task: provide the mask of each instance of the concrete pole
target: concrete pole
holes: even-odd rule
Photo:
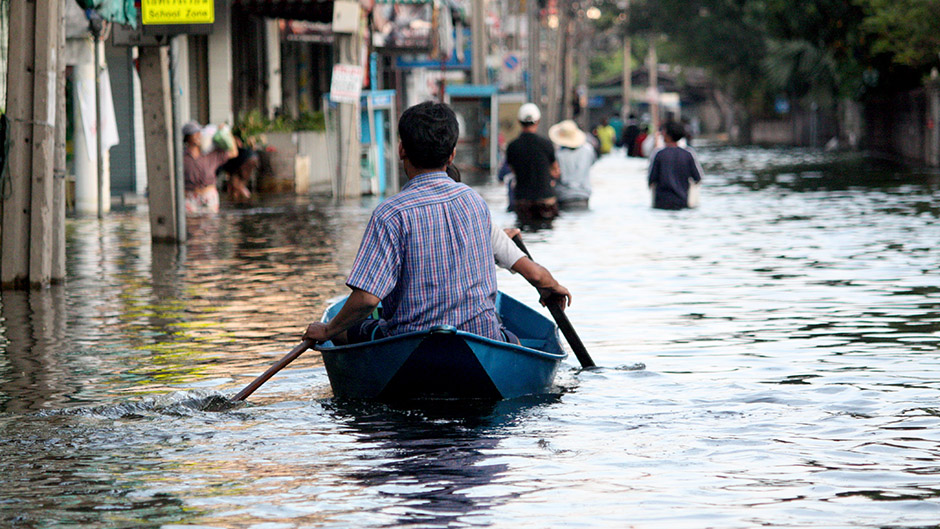
[[[940,83],[936,78],[927,83],[927,121],[933,125],[927,130],[926,139],[926,146],[925,159],[928,166],[936,167],[940,166]]]
[[[15,44],[8,49],[7,110],[10,146],[6,169],[8,180],[0,189],[3,207],[0,266],[0,282],[3,288],[26,288],[29,282],[30,226],[30,196],[32,163],[34,74],[35,4],[24,0],[15,0],[10,3],[9,24],[9,41]]]
[[[564,84],[563,93],[560,101],[563,106],[563,119],[573,119],[573,106],[571,101],[574,91],[575,82],[574,71],[574,51],[577,46],[572,34],[576,32],[577,24],[576,20],[569,18],[564,37],[565,38],[564,67]]]
[[[589,86],[590,78],[589,58],[592,35],[592,28],[588,20],[582,17],[580,34],[581,39],[578,51],[579,94],[584,94],[586,99]],[[579,128],[588,133],[590,125],[590,114],[587,100],[584,100],[581,107],[578,122]]]
[[[548,90],[548,99],[546,107],[547,115],[546,125],[550,126],[558,122],[561,115],[564,102],[564,95],[559,96],[559,88],[563,90],[564,76],[564,65],[565,39],[568,18],[566,8],[562,7],[559,11],[557,17],[557,26],[554,32],[555,40],[553,53],[548,65],[549,70],[547,92]]]
[[[651,38],[648,59],[649,81],[649,89],[648,93],[651,111],[651,126],[654,133],[658,132],[660,126],[659,105],[658,72],[658,59],[654,40]]]
[[[540,19],[538,3],[534,0],[528,0],[526,4],[527,10],[528,54],[528,65],[530,84],[529,100],[537,105],[541,107],[541,94],[542,90],[541,81],[540,40]]]
[[[471,36],[472,54],[472,68],[471,73],[472,83],[478,85],[487,84],[486,65],[486,55],[487,45],[485,31],[485,0],[472,0]]]
[[[67,125],[66,102],[66,63],[65,54],[66,0],[57,0],[59,4],[59,21],[56,31],[57,78],[56,83],[56,105],[53,198],[53,233],[52,266],[51,279],[53,283],[64,282],[66,277],[66,239],[65,234],[67,162],[66,153]]]
[[[283,104],[283,99],[281,69],[281,45],[278,22],[276,19],[265,19],[265,45],[267,77],[268,84],[266,92],[267,114],[269,118],[273,118],[277,110],[281,108]]]
[[[35,7],[35,31],[33,126],[30,222],[30,252],[29,261],[30,285],[36,287],[45,287],[51,283],[53,248],[53,226],[56,102],[58,62],[57,54],[59,19],[59,0],[36,0]]]
[[[208,38],[208,78],[209,108],[209,122],[214,124],[233,123],[233,102],[232,87],[233,69],[231,23],[231,0],[217,0],[215,8],[216,19],[212,31]]]
[[[175,205],[177,198],[173,178],[174,162],[171,127],[171,112],[169,77],[169,60],[167,46],[153,47],[139,47],[139,66],[142,90],[142,105],[144,109],[144,140],[146,144],[150,223],[152,240],[160,242],[176,242],[177,232]]]
[[[362,146],[359,131],[359,122],[361,114],[360,103],[342,103],[338,104],[339,121],[338,126],[340,166],[337,182],[334,188],[339,190],[340,197],[355,198],[362,195],[360,160]],[[336,55],[336,64],[360,64],[361,60],[360,51],[360,27],[358,24],[353,34],[335,34],[334,46]]]
[[[180,41],[186,38],[178,35],[170,38],[170,77],[171,131],[169,135],[173,148],[173,177],[175,198],[176,232],[176,242],[181,244],[187,240],[185,202],[182,198],[185,194],[184,158],[181,129],[183,124],[181,115],[182,111],[182,96],[181,81],[184,76],[181,65]]]
[[[621,119],[626,123],[630,114],[632,95],[632,45],[630,35],[625,33],[622,37],[623,68],[622,89],[622,100]],[[630,4],[629,0],[626,0],[624,12],[625,18],[623,25],[625,28],[629,26]]]

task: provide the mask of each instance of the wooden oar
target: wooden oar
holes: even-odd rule
[[[550,299],[546,305],[553,318],[565,337],[576,356],[582,368],[591,368],[596,366],[570,322],[562,308],[565,298],[560,296],[554,299]],[[512,239],[515,244],[524,252],[529,259],[532,259],[531,255],[525,246],[519,234],[516,234]]]
[[[315,344],[314,340],[305,339],[285,356],[261,375],[236,395],[233,400],[240,401],[244,400],[275,374],[286,366]]]

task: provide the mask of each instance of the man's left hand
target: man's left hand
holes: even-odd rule
[[[303,339],[307,339],[312,340],[317,343],[322,343],[328,341],[333,337],[328,334],[328,324],[321,322],[313,322],[308,325],[303,335]]]

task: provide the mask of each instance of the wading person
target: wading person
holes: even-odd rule
[[[560,178],[555,187],[555,192],[560,208],[567,209],[587,208],[591,194],[590,177],[590,168],[597,159],[594,148],[586,142],[586,133],[582,132],[573,120],[565,120],[549,128],[549,137],[556,147],[555,154],[560,170]]]
[[[684,136],[684,131],[682,125],[676,122],[667,122],[663,127],[663,139],[666,146],[651,154],[648,176],[648,181],[653,197],[653,208],[677,210],[695,206],[689,202],[690,187],[701,181],[703,172],[694,151],[687,147],[681,147],[677,144]]]
[[[559,175],[559,168],[551,141],[536,134],[541,116],[538,107],[530,102],[519,107],[518,119],[522,127],[522,133],[506,147],[506,160],[514,175],[515,183],[513,194],[515,210],[522,224],[551,220],[558,215],[558,206],[553,187]]]
[[[308,325],[303,338],[322,342],[333,339],[335,343],[353,343],[446,325],[491,339],[505,341],[508,337],[501,328],[495,308],[496,272],[490,240],[491,220],[487,204],[474,190],[451,179],[444,170],[453,161],[458,135],[456,115],[446,104],[427,102],[406,109],[398,124],[400,142],[398,151],[408,181],[400,192],[381,203],[373,212],[346,283],[352,291],[339,313],[327,323],[317,322]],[[381,301],[382,307],[381,319],[367,318]]]
[[[216,184],[216,174],[219,168],[229,160],[238,154],[237,146],[232,142],[228,149],[216,149],[208,153],[202,153],[202,128],[198,123],[190,122],[184,125],[182,129],[184,145],[184,173],[185,203],[187,213],[214,213],[219,211],[219,196]]]

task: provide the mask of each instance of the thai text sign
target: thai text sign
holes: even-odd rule
[[[141,0],[142,24],[147,25],[184,24],[210,24],[214,22],[214,0]]]
[[[330,101],[340,103],[358,103],[360,98],[363,81],[363,68],[357,65],[341,64],[336,64],[333,68],[330,92]]]

